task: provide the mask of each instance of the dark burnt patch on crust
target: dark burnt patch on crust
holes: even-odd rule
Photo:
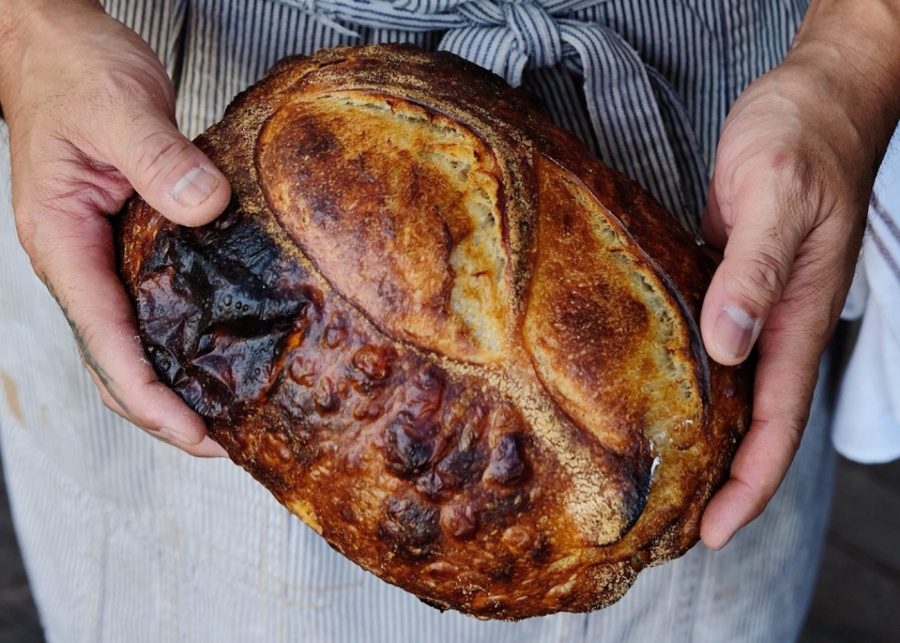
[[[550,559],[552,551],[552,546],[549,540],[545,534],[540,534],[532,543],[528,553],[528,558],[535,563],[542,563],[546,562]]]
[[[423,486],[427,485],[427,492],[438,495],[443,492],[451,494],[460,490],[465,486],[478,482],[487,466],[489,456],[484,445],[480,443],[466,442],[462,433],[456,443],[436,465],[427,477],[423,477]]]
[[[379,533],[380,538],[387,544],[391,552],[405,559],[420,560],[429,557],[440,534],[439,520],[440,513],[437,507],[418,498],[408,496],[389,499],[384,510],[384,516]]]
[[[514,485],[524,479],[527,474],[527,467],[520,448],[520,442],[526,439],[526,435],[522,433],[504,433],[497,441],[491,452],[490,461],[484,473],[484,480],[506,486]]]
[[[437,449],[438,425],[428,420],[414,420],[409,414],[401,413],[398,417],[388,424],[385,443],[385,458],[389,469],[401,477],[410,478],[423,472],[426,467],[431,463]]]
[[[509,556],[504,556],[493,566],[489,573],[489,577],[494,581],[500,584],[508,584],[514,579],[517,565],[516,560]]]
[[[218,417],[237,400],[261,399],[271,384],[286,339],[311,306],[300,287],[275,287],[274,280],[278,251],[266,239],[255,222],[244,218],[240,223],[192,237],[163,229],[143,264],[136,292],[137,315],[148,354],[161,378],[208,416]],[[239,246],[244,248],[241,261],[233,260]]]

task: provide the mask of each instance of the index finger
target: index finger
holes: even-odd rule
[[[180,399],[176,393],[160,382],[145,356],[137,334],[132,307],[116,274],[110,223],[103,217],[84,217],[68,226],[58,219],[44,228],[36,240],[34,249],[49,288],[61,307],[71,327],[83,359],[97,382],[113,401],[109,406],[143,429],[194,455],[224,455],[224,450],[207,438],[203,420]]]

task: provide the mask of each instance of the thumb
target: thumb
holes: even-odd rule
[[[202,225],[216,218],[229,202],[231,191],[227,180],[203,152],[181,134],[165,112],[152,108],[135,116],[124,118],[107,130],[107,150],[110,163],[116,167],[146,202],[165,217],[178,224],[190,226]]]
[[[715,273],[705,296],[700,322],[702,334],[707,351],[714,360],[725,365],[735,365],[746,359],[773,307],[779,302],[791,272],[798,249],[807,232],[799,215],[801,211],[776,190],[761,189],[761,185],[754,185],[737,193],[729,205],[730,211],[723,214],[719,203],[708,209],[708,217],[729,217],[733,222],[724,251],[724,258]],[[704,222],[704,229],[724,229],[721,221]],[[714,190],[709,198],[716,199]]]

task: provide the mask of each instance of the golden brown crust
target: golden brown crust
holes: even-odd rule
[[[515,619],[560,611],[586,611],[609,605],[624,594],[641,568],[679,556],[696,542],[701,511],[721,480],[750,415],[749,367],[723,368],[706,359],[695,322],[713,268],[691,238],[636,185],[592,158],[574,137],[554,126],[524,93],[507,87],[499,78],[448,53],[428,54],[404,45],[325,49],[310,57],[286,59],[231,104],[222,120],[197,140],[232,183],[234,199],[220,220],[197,230],[172,226],[138,198],[130,202],[120,223],[121,273],[136,304],[141,336],[157,372],[206,418],[211,435],[286,506],[353,561],[433,605],[485,617]]]

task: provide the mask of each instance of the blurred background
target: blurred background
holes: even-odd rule
[[[900,460],[886,465],[863,466],[841,459],[839,463],[831,519],[816,592],[801,643],[856,643],[900,641]],[[44,640],[15,538],[3,481],[0,476],[0,643],[38,643]]]

